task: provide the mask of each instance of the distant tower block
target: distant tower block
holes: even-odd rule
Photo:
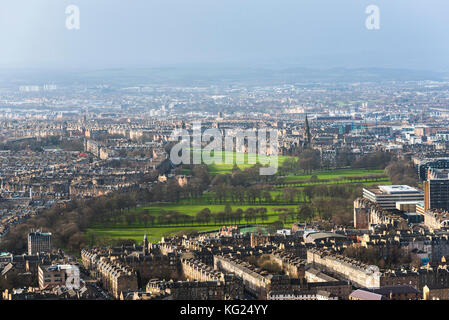
[[[52,237],[51,233],[44,233],[39,230],[35,231],[31,231],[28,235],[28,253],[29,255],[33,255],[39,253],[50,253],[51,251],[51,237]]]

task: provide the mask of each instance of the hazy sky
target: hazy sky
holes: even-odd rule
[[[288,64],[316,67],[385,67],[442,70],[449,70],[449,0],[71,0],[0,0],[0,68],[28,67],[89,68],[128,67],[191,64],[239,64],[243,65]],[[80,31],[67,31],[65,8],[72,3],[80,8]],[[366,6],[376,4],[380,9],[380,30],[366,30]]]

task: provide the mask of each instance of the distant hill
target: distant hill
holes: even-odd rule
[[[171,67],[128,69],[109,69],[86,71],[48,71],[30,70],[12,71],[0,70],[0,79],[7,85],[30,84],[46,84],[50,82],[57,84],[80,84],[85,85],[102,83],[114,86],[151,85],[219,85],[234,84],[257,85],[269,85],[320,82],[324,83],[347,82],[371,82],[394,81],[418,81],[431,80],[436,81],[449,80],[449,74],[422,70],[415,70],[380,68],[357,68],[353,69],[345,68],[318,69],[299,67],[258,67],[190,66],[188,67]]]

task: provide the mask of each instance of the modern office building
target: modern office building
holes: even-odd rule
[[[418,169],[418,174],[421,181],[426,181],[428,177],[427,176],[429,171],[427,170],[432,169],[449,169],[449,158],[437,158],[433,159],[428,159],[420,160],[418,164],[417,163]]]
[[[33,231],[28,234],[28,254],[31,255],[39,253],[47,253],[51,252],[51,233],[46,233],[42,232],[39,230],[35,231]]]
[[[449,211],[449,170],[445,169],[434,169],[430,168],[432,169],[428,169],[427,177],[427,181],[423,182],[425,196],[424,200],[425,210],[434,209],[439,209]]]
[[[424,193],[418,189],[405,185],[386,185],[382,186],[378,186],[377,188],[363,188],[363,197],[377,204],[382,208],[386,210],[396,210],[396,202],[408,202],[406,203],[424,201]]]

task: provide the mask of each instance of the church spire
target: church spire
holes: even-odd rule
[[[149,245],[147,235],[146,233],[144,236],[143,249],[142,247],[143,251],[142,253],[145,255],[148,255],[148,247]]]
[[[312,142],[311,139],[312,139],[310,131],[309,123],[307,114],[306,113],[305,120],[304,130],[303,141],[303,148],[307,148],[311,147]]]

